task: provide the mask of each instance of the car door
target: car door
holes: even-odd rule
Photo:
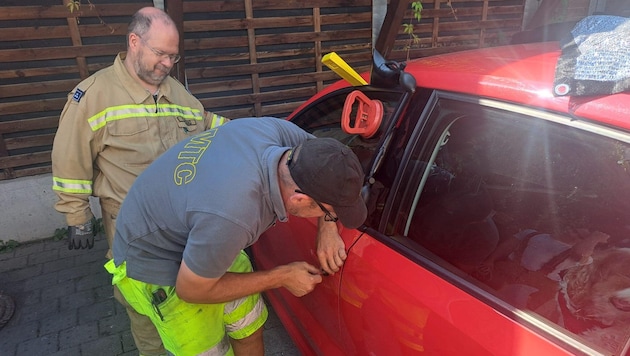
[[[347,354],[348,334],[340,324],[339,313],[339,287],[341,283],[341,272],[337,274],[323,277],[323,282],[316,287],[314,291],[300,298],[296,298],[283,288],[271,290],[267,294],[274,305],[282,305],[274,309],[285,322],[287,330],[301,350],[312,350],[313,354],[324,355],[340,355]],[[290,217],[288,223],[278,223],[263,234],[253,248],[257,265],[267,268],[296,261],[305,261],[315,266],[320,266],[316,254],[317,219],[309,219]],[[368,139],[344,132],[341,127],[341,120],[346,98],[356,88],[345,88],[330,94],[309,105],[293,117],[292,121],[307,131],[319,137],[333,137],[351,147],[357,155],[366,171],[369,167],[382,138],[382,130]],[[388,122],[401,96],[400,92],[377,90],[365,86],[362,90],[367,97],[377,99],[382,104],[383,125]],[[362,233],[354,229],[346,229],[338,223],[339,233],[349,247]]]
[[[622,321],[598,320],[598,315],[580,315],[578,310],[562,311],[562,302],[569,294],[566,286],[587,274],[585,267],[598,266],[598,254],[624,248],[628,203],[623,197],[630,193],[630,183],[624,157],[630,152],[629,137],[625,133],[537,110],[473,97],[436,92],[427,103],[412,103],[405,119],[415,123],[413,134],[398,150],[389,150],[382,168],[371,185],[385,194],[371,194],[371,212],[363,236],[345,243],[350,249],[342,272],[339,305],[340,329],[347,330],[344,354],[404,355],[422,353],[433,355],[503,355],[622,354],[627,351],[628,331],[625,306],[619,303],[607,311]],[[543,240],[553,238],[568,227],[578,229],[577,240],[557,239],[570,248],[589,241],[592,247],[585,261],[566,265],[567,255],[550,253],[555,242],[543,244],[543,252],[526,255],[535,238],[521,236],[527,231],[542,231],[534,236]],[[506,242],[517,236],[518,246],[494,261],[493,275],[482,274],[479,268]],[[574,328],[569,319],[573,312],[591,325],[585,330]],[[630,286],[626,277],[616,276],[614,287],[623,292]],[[601,330],[601,334],[616,333],[615,324],[622,329],[615,339],[594,335],[593,330]],[[605,243],[597,240],[603,235],[591,234],[602,231],[610,237]],[[581,273],[572,280],[566,277],[576,270]],[[545,254],[550,256],[544,264],[538,259]],[[536,262],[543,267],[527,269]]]

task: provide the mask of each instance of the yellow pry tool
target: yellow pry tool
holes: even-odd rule
[[[347,81],[354,86],[365,85],[369,84],[338,55],[334,51],[325,55],[322,59],[322,63],[332,70],[338,75]]]

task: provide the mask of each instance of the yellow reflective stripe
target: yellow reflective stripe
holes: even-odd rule
[[[210,128],[214,128],[215,127],[220,126],[226,123],[226,122],[230,120],[220,115],[213,113],[212,112],[212,116]]]
[[[107,122],[130,118],[144,117],[155,118],[170,116],[177,116],[187,120],[203,121],[203,117],[201,111],[193,108],[174,104],[157,104],[157,111],[156,105],[150,104],[143,104],[137,105],[133,104],[131,105],[125,105],[109,107],[93,116],[88,119],[89,125],[94,132],[105,126]]]
[[[76,180],[53,177],[53,185],[52,189],[58,191],[69,193],[90,194],[92,193],[92,180]]]

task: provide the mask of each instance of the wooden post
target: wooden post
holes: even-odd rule
[[[387,13],[383,22],[382,28],[376,41],[375,49],[386,58],[387,58],[391,51],[403,21],[406,10],[409,6],[410,0],[391,0],[388,6]]]
[[[184,29],[183,22],[184,24],[183,0],[165,0],[165,10],[173,20],[177,27],[179,34],[180,38],[179,43],[179,51],[181,58],[179,62],[175,66],[175,70],[172,74],[173,76],[186,86],[187,86],[185,67],[185,56]]]
[[[322,46],[320,38],[317,36],[314,45],[314,53],[315,57],[316,73],[320,73],[323,71],[322,60],[323,55],[322,50]],[[321,12],[319,7],[313,7],[313,21],[314,31],[319,34],[321,33]],[[321,91],[324,87],[323,80],[317,80],[316,84],[316,88],[317,92]]]
[[[80,33],[76,17],[72,16],[67,17],[67,21],[72,42],[73,46],[77,46],[78,47],[82,46],[82,42]],[[76,61],[81,79],[86,79],[89,75],[86,58],[84,57],[76,57]],[[72,0],[62,0],[62,4],[66,6]]]
[[[257,94],[260,94],[260,82],[258,73],[252,73],[251,78],[253,98],[254,110],[254,116],[258,117],[262,115],[262,106],[260,98]],[[256,34],[251,21],[248,21],[247,31],[250,63],[253,65],[257,64]],[[245,0],[245,5],[246,19],[250,20],[254,18],[253,5],[253,0]]]

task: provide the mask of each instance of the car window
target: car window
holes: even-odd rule
[[[426,130],[417,141],[405,170],[406,189],[402,189],[394,205],[401,207],[396,214],[394,233],[413,242],[418,251],[450,269],[454,269],[516,308],[530,312],[572,333],[582,341],[619,354],[624,348],[630,334],[630,228],[628,216],[630,208],[630,145],[626,134],[592,126],[571,124],[571,119],[526,110],[522,113],[452,99],[441,98],[431,113]]]
[[[375,150],[383,136],[386,126],[393,113],[400,98],[401,94],[396,92],[371,91],[367,90],[363,92],[370,98],[380,100],[383,106],[383,117],[381,128],[375,135],[369,138],[364,138],[356,134],[349,134],[343,131],[341,125],[342,112],[346,98],[351,91],[346,88],[330,95],[314,103],[298,114],[292,121],[302,128],[318,137],[332,137],[352,148],[359,158],[366,173]],[[354,112],[351,116],[355,116]]]
[[[393,114],[397,110],[402,93],[394,91],[370,90],[366,88],[362,88],[363,93],[371,99],[381,100],[383,107],[383,118],[379,129],[374,136],[366,139],[356,134],[348,134],[341,128],[341,120],[343,108],[347,97],[355,88],[345,88],[328,95],[309,105],[295,116],[292,121],[302,128],[318,137],[332,137],[349,146],[358,157],[367,176],[372,168],[373,161],[378,149],[382,145],[387,126],[391,123]],[[400,155],[405,144],[411,134],[415,122],[404,121],[394,132],[391,142],[393,146],[392,153],[376,173],[371,181],[367,202],[369,214],[365,224],[375,228],[380,220],[383,205],[398,169],[398,163],[401,159]],[[414,102],[419,103],[417,107],[410,110],[414,112],[423,108],[431,93],[429,90],[420,90],[415,96]],[[352,117],[356,115],[353,110]]]

